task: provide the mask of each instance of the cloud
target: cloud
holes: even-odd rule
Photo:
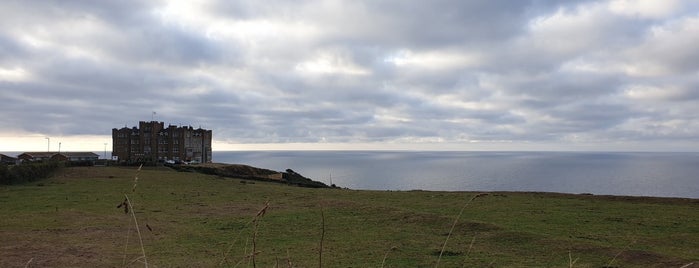
[[[679,10],[682,3],[678,0],[670,0],[661,2],[650,0],[614,0],[609,3],[610,11],[627,16],[647,18],[663,18],[671,15]]]
[[[38,1],[6,2],[0,4],[0,102],[0,128],[5,132],[45,135],[108,135],[112,128],[148,120],[154,110],[159,121],[214,129],[215,139],[235,143],[352,143],[401,144],[495,142],[574,144],[621,141],[696,144],[690,134],[697,130],[699,54],[694,47],[699,41],[699,5],[682,1],[450,1],[297,1],[209,1],[66,1],[59,3]]]

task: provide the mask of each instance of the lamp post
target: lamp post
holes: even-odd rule
[[[106,157],[106,151],[107,143],[104,143],[104,159],[108,159]]]
[[[50,152],[50,139],[49,137],[45,137],[46,140],[47,138],[47,152]]]

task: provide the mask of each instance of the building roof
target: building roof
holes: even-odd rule
[[[92,152],[60,152],[59,154],[69,157],[99,157],[99,155]]]
[[[25,152],[23,153],[17,156],[19,156],[26,155],[33,158],[49,158],[57,153],[58,152]]]
[[[18,158],[9,156],[2,154],[0,154],[0,159],[5,160],[15,160]]]
[[[68,157],[99,157],[99,155],[92,152],[26,152],[19,155],[27,155],[33,158],[50,158],[55,155],[59,154]]]

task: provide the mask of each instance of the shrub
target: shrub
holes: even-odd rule
[[[11,180],[9,171],[9,167],[5,164],[0,163],[0,184],[11,184],[9,183]]]
[[[28,163],[24,163],[20,165],[16,165],[11,168],[5,165],[0,165],[0,184],[4,184],[8,185],[13,184],[17,184],[36,181],[47,178],[55,171],[63,165],[59,162],[49,161],[50,162]]]

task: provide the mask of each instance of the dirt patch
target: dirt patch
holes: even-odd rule
[[[56,228],[43,230],[33,230],[29,233],[16,231],[6,231],[0,232],[0,267],[97,267],[114,266],[122,260],[124,255],[123,246],[125,231],[109,228],[95,228],[73,229]],[[114,241],[111,243],[104,243],[104,239]]]
[[[578,245],[569,249],[573,254],[580,253],[601,256],[607,256],[609,263],[605,267],[624,267],[628,266],[637,267],[672,267],[699,268],[699,262],[689,266],[683,266],[691,263],[691,261],[685,260],[671,256],[667,256],[652,252],[640,250],[622,250],[617,248],[599,247],[592,245],[582,246],[584,245]]]
[[[660,255],[655,253],[646,251],[638,250],[629,250],[623,252],[617,256],[617,260],[627,263],[635,265],[641,265],[647,267],[680,267],[691,262],[679,259],[667,256]],[[699,267],[699,266],[688,266],[691,267]]]

